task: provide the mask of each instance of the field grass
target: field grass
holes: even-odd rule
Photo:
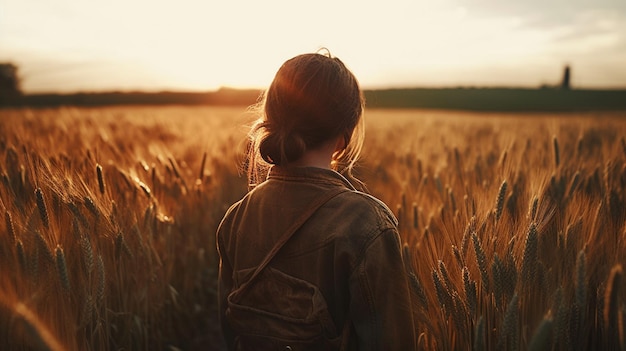
[[[625,113],[515,114],[488,114],[427,110],[368,110],[364,157],[357,172],[373,194],[388,204],[399,218],[414,293],[419,343],[425,349],[517,350],[626,349],[626,293],[622,267],[626,264],[626,117]],[[161,350],[222,349],[216,314],[216,262],[214,232],[227,207],[246,193],[246,179],[239,171],[247,123],[252,121],[243,108],[192,107],[112,107],[35,110],[0,110],[0,220],[0,350]]]

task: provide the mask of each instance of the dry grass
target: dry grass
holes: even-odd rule
[[[216,283],[215,229],[227,207],[244,194],[246,181],[237,170],[246,130],[242,125],[250,120],[241,109],[120,107],[101,109],[0,110],[0,208],[6,220],[0,224],[0,349],[102,350],[115,349],[222,349],[215,305]],[[420,346],[429,349],[582,349],[624,348],[626,311],[622,268],[626,263],[626,120],[624,115],[481,115],[457,112],[372,110],[368,112],[368,132],[360,175],[372,192],[396,210],[411,274]]]

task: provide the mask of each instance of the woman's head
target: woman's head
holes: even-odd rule
[[[259,108],[262,116],[251,131],[253,164],[259,155],[266,163],[277,165],[286,165],[297,160],[308,150],[315,149],[332,140],[342,140],[342,147],[333,156],[332,167],[336,169],[351,169],[359,155],[362,142],[362,118],[364,99],[356,78],[339,59],[328,54],[313,53],[300,55],[286,61],[280,68],[270,86],[265,92]]]

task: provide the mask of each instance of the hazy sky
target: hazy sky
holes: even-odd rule
[[[223,86],[264,88],[282,62],[297,54],[316,51],[321,46],[327,47],[351,68],[365,88],[399,86],[517,86],[532,87],[559,82],[565,63],[572,66],[572,82],[575,87],[594,88],[626,87],[626,0],[411,0],[346,1],[338,0],[296,1],[280,0],[244,1],[182,0],[0,0],[0,61],[11,61],[19,66],[24,92],[62,91],[143,90],[211,90]]]

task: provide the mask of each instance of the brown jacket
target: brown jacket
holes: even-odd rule
[[[225,317],[228,294],[245,282],[247,276],[260,262],[287,228],[310,203],[332,188],[343,187],[351,189],[333,198],[313,214],[276,255],[267,266],[316,285],[322,293],[333,321],[339,332],[348,324],[350,328],[348,350],[414,350],[415,337],[407,276],[402,259],[400,239],[397,230],[397,220],[382,202],[371,196],[358,191],[340,174],[331,170],[311,167],[293,168],[273,166],[266,180],[229,209],[219,227],[217,234],[217,245],[220,256],[219,307],[223,331],[229,349],[234,349],[235,334]]]

